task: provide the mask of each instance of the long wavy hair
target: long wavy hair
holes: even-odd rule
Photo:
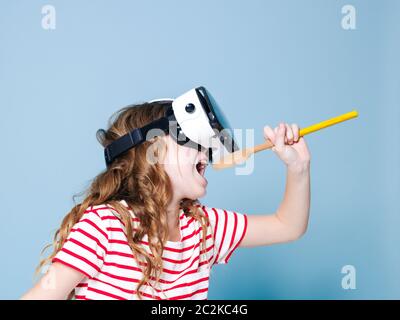
[[[155,137],[131,149],[116,159],[112,164],[93,179],[87,189],[73,196],[74,207],[64,218],[59,229],[55,233],[53,243],[44,248],[53,247],[53,252],[46,258],[41,261],[36,271],[41,271],[43,266],[50,264],[54,256],[59,252],[66,240],[72,228],[81,218],[86,209],[92,206],[104,204],[112,206],[118,213],[124,225],[128,243],[134,256],[142,270],[143,276],[136,287],[136,293],[141,300],[143,298],[140,289],[143,285],[150,285],[149,280],[155,280],[155,285],[159,284],[163,266],[162,255],[165,244],[168,239],[167,208],[172,198],[172,191],[171,182],[161,163],[147,161],[146,155],[149,148],[155,143],[161,143],[164,147],[154,148],[155,156],[162,156],[162,153],[167,151],[167,147],[159,137]],[[146,103],[127,106],[114,113],[109,120],[107,130],[98,131],[98,138],[103,147],[134,129],[145,125],[164,116],[167,104],[155,102]],[[186,216],[191,217],[200,222],[202,229],[201,253],[206,253],[206,239],[208,218],[200,208],[201,204],[198,200],[183,199],[180,204],[180,209],[183,209]],[[137,230],[133,231],[132,216],[129,210],[133,211],[140,222]],[[147,234],[151,255],[147,252],[141,243],[142,237]],[[83,201],[77,205],[75,200],[77,196],[84,196]],[[129,208],[121,204],[119,200],[125,200]],[[68,296],[69,300],[74,297],[74,290]]]

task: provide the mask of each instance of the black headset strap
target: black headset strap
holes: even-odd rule
[[[169,107],[166,112],[166,116],[156,120],[140,128],[136,128],[131,131],[125,135],[119,138],[108,145],[104,150],[104,155],[107,167],[119,156],[130,149],[139,145],[148,139],[150,139],[153,137],[147,137],[148,132],[153,129],[161,129],[164,133],[168,134],[169,131],[170,121],[175,121],[175,118],[173,114],[172,107]]]

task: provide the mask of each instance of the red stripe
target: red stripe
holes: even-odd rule
[[[75,239],[71,238],[66,241],[67,243],[68,241],[74,243],[80,247],[95,255],[97,258],[98,259],[104,261],[104,258],[102,256],[98,255],[96,251],[80,242],[81,241],[79,241]]]
[[[90,209],[85,210],[89,212],[95,211],[98,212],[96,211],[106,210],[110,210],[111,208],[107,206],[99,207],[95,209],[93,209],[93,205],[91,208],[90,206]]]
[[[181,227],[181,230],[183,230],[187,228],[193,221],[194,221],[196,220],[192,217],[187,223],[186,225]]]
[[[187,270],[191,267],[192,267],[194,262],[198,260],[199,260],[199,256],[192,260],[194,261],[188,267],[184,269],[179,271],[164,269],[162,270],[166,273],[173,274],[181,274],[181,273],[186,271]],[[201,266],[207,263],[207,261],[203,261],[199,263],[196,268]],[[175,279],[174,281],[176,281]]]
[[[109,266],[114,266],[118,268],[122,268],[124,269],[136,271],[141,272],[141,269],[133,266],[131,266],[120,264],[108,262],[104,262],[104,265]],[[165,268],[163,268],[163,271],[167,273],[174,274],[178,274],[183,272],[192,266],[194,262],[195,261],[199,259],[199,256],[197,256],[187,268],[182,270],[176,271],[178,270],[172,270]],[[211,250],[214,246],[214,244],[211,245],[211,246],[203,250],[201,250],[201,254],[205,253]],[[140,264],[145,266],[148,264],[146,263],[140,263]]]
[[[230,247],[231,248],[235,238],[236,234],[237,224],[237,220],[238,220],[236,212],[233,212],[234,218],[234,227],[230,243],[229,248],[230,251]]]
[[[104,250],[106,254],[117,254],[128,257],[133,257],[133,256],[126,253],[123,253],[115,251],[107,251],[107,249],[101,244],[99,240],[80,228],[76,229],[71,229],[71,232],[78,232],[84,235],[94,241]],[[195,249],[199,246],[199,242],[198,244],[186,247],[180,249],[169,247],[164,247],[165,250],[179,253],[193,249]],[[128,242],[124,240],[115,240],[111,239],[107,242],[111,243],[115,243],[119,244],[126,245],[128,246]],[[146,241],[141,240],[140,243],[144,244],[148,246],[150,244]],[[212,235],[207,235],[206,240],[210,239]],[[201,229],[197,230],[197,233],[202,230]],[[184,260],[182,263],[185,262]]]
[[[121,245],[128,245],[128,242],[125,240],[121,240],[113,239],[111,240],[110,238],[109,243],[123,244]]]
[[[101,219],[104,220],[117,220],[121,222],[122,222],[121,219],[113,215],[109,216],[102,216]]]
[[[209,277],[205,277],[200,279],[192,281],[193,282],[188,282],[177,285],[164,290],[162,291],[166,292],[175,289],[183,287],[189,287],[204,281],[209,280]],[[159,292],[163,292],[159,289],[155,288],[156,291]]]
[[[86,298],[84,295],[75,295],[75,299],[78,300],[89,300],[87,299]]]
[[[112,255],[120,256],[130,258],[135,258],[133,254],[129,253],[122,252],[116,251],[108,251],[107,254]],[[186,259],[179,260],[175,260],[163,257],[162,260],[173,263],[184,263],[190,260],[190,258]],[[208,251],[215,245],[213,243],[210,247],[206,248],[207,252]],[[150,256],[154,257],[153,253],[152,255],[151,253]],[[143,263],[141,264],[146,265],[145,263],[143,264]],[[201,251],[204,252],[204,250]],[[196,246],[198,246],[197,244]]]
[[[108,262],[104,262],[104,264],[102,265],[108,266],[112,266],[123,269],[131,270],[141,272],[141,269],[133,266],[130,266],[116,263]]]
[[[191,246],[182,248],[182,249],[167,247],[166,245],[164,248],[165,250],[175,252],[183,252],[191,249],[195,246],[193,245]],[[141,240],[140,243],[146,245],[147,247],[149,246],[149,242],[147,241]]]
[[[182,252],[192,249],[192,248],[195,249],[201,244],[199,243],[195,244],[197,245],[193,245],[179,249],[178,248],[164,247],[164,249],[168,251],[181,253]],[[143,241],[142,239],[141,243],[148,246],[150,244],[146,241]],[[206,241],[211,238],[211,234],[210,234],[206,236]]]
[[[170,284],[175,282],[181,278],[186,275],[192,274],[197,272],[197,269],[193,269],[181,275],[175,279],[170,281],[171,280],[168,280],[160,279],[160,283]],[[208,264],[208,261],[200,262],[198,266],[202,266],[203,265]],[[155,278],[153,277],[150,278],[153,280],[155,280]]]
[[[179,249],[180,248],[174,248],[166,246],[165,245],[164,250],[180,253],[186,251],[193,249],[194,249],[200,244],[195,244],[197,245],[193,245]],[[128,245],[128,242],[125,240],[109,240],[110,243],[115,243],[119,244]],[[149,242],[147,241],[141,240],[140,243],[145,245],[148,246],[149,246]],[[206,241],[211,238],[211,234],[206,236]]]
[[[134,258],[133,254],[129,253],[125,253],[116,251],[108,251],[107,254],[110,255],[116,255],[130,258]]]
[[[153,299],[156,298],[156,300],[163,300],[161,298],[155,295],[153,296],[149,294],[145,293],[142,293],[143,296]]]
[[[120,232],[124,233],[125,235],[125,230],[121,228],[113,227],[107,227],[107,231]]]
[[[174,248],[166,246],[165,245],[164,250],[170,251],[173,252],[182,252],[198,247],[196,246],[192,245],[190,246],[179,249],[180,248]],[[116,228],[108,227],[107,229],[108,231],[123,232],[125,236],[127,236],[122,228]],[[128,242],[125,240],[111,240],[110,238],[109,242],[112,243],[117,243],[121,244],[128,245]],[[141,239],[140,243],[145,245],[148,246],[150,242],[142,240]],[[207,235],[206,240],[210,239],[211,238],[211,234],[209,235]]]
[[[224,244],[226,232],[228,219],[227,213],[224,209],[224,224],[222,236],[222,239],[219,246],[217,255],[215,261],[216,262],[217,262],[221,252],[222,248]]]
[[[139,282],[139,279],[124,277],[115,275],[111,273],[103,271],[100,271],[101,274],[108,276],[112,278],[117,279],[123,281],[137,283]]]
[[[219,217],[217,212],[216,209],[213,208],[212,210],[213,210],[215,216],[215,220],[214,235],[214,240],[216,240],[217,233],[218,227]]]
[[[237,218],[238,220],[236,212],[233,212],[234,218],[234,228],[232,234],[231,239],[227,253],[228,251],[229,253],[228,252],[229,256],[233,251],[234,250],[230,251],[236,235],[237,223]],[[226,263],[226,258],[225,261]]]
[[[226,260],[225,258],[226,264],[230,258],[230,257],[232,254],[240,244],[242,241],[244,237],[247,230],[247,215],[245,214],[243,214],[244,218],[244,223],[245,223],[243,231],[241,237],[239,241],[234,248],[226,258]]]
[[[189,258],[184,260],[176,260],[165,258],[162,259],[164,260],[173,263],[178,264],[183,263],[189,261],[192,257]],[[200,255],[200,254],[205,253],[211,250],[214,246],[214,244],[212,244],[212,245],[204,250],[201,250],[199,255],[196,256],[196,258],[194,258],[190,266],[192,265],[192,263],[198,259],[199,259]],[[172,270],[164,269],[162,269],[166,271],[167,272],[172,272]],[[182,270],[177,273],[179,273],[185,270]]]
[[[126,289],[124,288],[110,283],[99,279],[100,278],[93,278],[93,280],[110,286],[121,291],[125,293],[134,294],[135,292],[134,290]]]
[[[200,289],[188,294],[177,296],[169,298],[171,300],[177,300],[186,298],[191,297],[196,294],[204,292],[207,292],[208,290],[208,288],[202,288],[204,289]]]
[[[177,264],[181,264],[186,262],[190,260],[191,258],[191,257],[184,259],[180,260],[176,260],[168,258],[163,257],[162,260],[172,263]],[[153,256],[152,254],[151,256]]]
[[[198,234],[202,229],[200,226],[199,229],[192,232],[192,234],[188,235],[184,237],[183,237],[181,241],[184,241],[189,239]]]
[[[178,248],[174,248],[165,246],[164,249],[168,251],[180,253],[188,250],[198,248],[196,247],[200,244],[195,244],[197,245],[193,245],[179,249]],[[141,243],[147,246],[149,245],[149,242],[142,240]],[[207,241],[211,236],[212,235],[208,235],[206,238]]]
[[[184,283],[165,289],[163,292],[165,292],[179,288],[186,287],[190,287],[196,284],[209,280],[208,276],[193,281],[191,282]],[[127,289],[96,278],[93,278],[93,280],[110,286],[123,292],[130,294],[135,294],[138,292],[135,290]],[[146,296],[152,298],[161,299],[160,297],[156,295],[152,296],[144,292],[140,291],[140,293],[144,296]],[[161,293],[162,291],[161,289],[154,288],[156,292]]]
[[[172,270],[165,268],[163,268],[163,272],[171,274],[179,274],[185,271],[191,267],[194,263],[195,261],[199,260],[200,256],[201,255],[197,255],[192,261],[189,266],[184,269],[180,270]],[[141,269],[139,268],[125,265],[107,262],[104,262],[104,265],[113,266],[136,271],[141,272]],[[181,260],[174,260],[166,258],[162,259],[168,261],[173,261],[173,263],[183,263],[188,261],[193,258],[191,257],[187,258],[189,259]],[[212,245],[204,250],[201,250],[201,253],[205,253],[211,250],[214,246],[214,244],[212,244]],[[140,262],[140,266],[141,265],[147,266],[147,263]]]
[[[88,291],[90,291],[95,292],[99,294],[113,298],[119,300],[126,300],[128,299],[109,293],[102,290],[97,289],[90,287],[89,286]]]
[[[207,217],[208,219],[209,217],[209,215],[206,209],[205,210],[205,206],[203,206],[201,207],[203,211]]]
[[[59,251],[62,251],[77,259],[81,260],[81,261],[86,263],[86,264],[99,272],[100,270],[100,268],[96,265],[84,257],[81,256],[69,250],[64,247]]]
[[[119,286],[114,285],[105,281],[101,280],[97,278],[94,278],[94,280],[105,284],[110,286],[114,288],[130,294],[137,294],[137,291],[135,290],[126,289]],[[144,292],[140,291],[139,291],[142,295],[143,296],[144,296],[158,300],[162,300],[161,299],[160,297],[156,295],[152,296]]]
[[[88,283],[79,283],[76,287],[82,288],[83,287],[87,287],[88,285]]]
[[[90,213],[93,213],[101,219],[101,218],[97,211],[92,209],[86,209],[88,210],[84,211],[83,215],[86,215]],[[92,208],[91,206],[90,208]]]
[[[71,228],[71,233],[74,232],[78,232],[84,235],[88,238],[96,242],[98,246],[102,248],[106,254],[107,252],[107,250],[105,246],[101,243],[99,239],[93,236],[84,230],[80,228],[73,228],[72,230]]]
[[[107,272],[101,271],[100,272],[100,273],[111,278],[132,283],[138,283],[140,279],[136,279],[118,276]],[[181,278],[186,275],[192,274],[197,272],[197,269],[193,269],[185,273],[173,280],[168,280],[160,279],[160,283],[170,284],[175,282]],[[54,257],[53,262],[60,262],[75,269],[90,278],[91,276],[85,272],[74,266],[60,259]],[[201,263],[200,262],[199,266],[205,265],[205,264],[209,263],[209,261],[205,261]],[[156,280],[155,277],[150,277],[151,280]]]
[[[98,225],[92,221],[88,219],[83,219],[79,221],[81,222],[85,222],[91,225],[92,226],[98,231],[108,240],[108,236],[107,233],[100,229]]]
[[[107,220],[118,220],[118,222],[124,226],[125,226],[125,224],[122,220],[117,217],[113,216],[104,216],[100,218],[104,221]]]
[[[217,241],[217,236],[218,236],[217,232],[218,228],[218,214],[215,208],[211,209],[213,210],[216,218],[215,229],[214,233],[215,237],[215,241]],[[225,232],[224,230],[223,233],[223,237],[219,247],[218,250],[215,260],[216,261],[217,261],[219,256],[222,245],[224,240]],[[224,229],[225,231],[226,225],[226,218],[225,221]]]
[[[135,283],[139,282],[139,279],[133,278],[123,277],[115,275],[114,274],[102,271],[100,273],[106,276],[131,283]],[[185,273],[184,273],[178,277],[173,280],[166,280],[161,278],[160,281],[160,283],[170,284],[175,282],[181,278],[186,275],[192,274],[197,272],[197,269],[193,269],[189,271]],[[204,261],[198,264],[200,265],[197,266],[201,266],[209,263],[208,261]],[[152,276],[149,278],[152,280],[156,280],[156,278]]]
[[[122,219],[121,219],[116,216],[112,215],[111,216],[107,215],[109,216],[104,216],[100,218],[104,221],[105,220],[117,220],[122,223],[123,223]],[[136,222],[140,222],[140,219],[136,217],[132,217],[131,220]]]
[[[196,256],[190,264],[189,266],[182,270],[171,270],[163,268],[163,272],[165,272],[171,274],[179,274],[187,270],[191,267],[192,267],[195,261],[199,260],[200,256],[198,256],[200,255]]]
[[[63,264],[71,268],[72,268],[88,277],[89,279],[91,276],[89,274],[77,267],[64,261],[59,258],[53,258],[52,261],[52,263],[58,262]]]
[[[119,214],[117,210],[114,207],[106,205],[101,207],[99,207],[94,209],[92,208],[94,207],[90,207],[93,209],[88,209],[87,211],[99,211],[106,210],[113,211]],[[125,208],[130,209],[128,205],[128,207],[123,205]]]

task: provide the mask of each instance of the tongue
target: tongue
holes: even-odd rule
[[[204,166],[200,163],[196,165],[196,168],[199,174],[202,175],[203,167]]]

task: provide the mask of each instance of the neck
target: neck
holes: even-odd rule
[[[170,203],[167,208],[167,216],[168,224],[171,228],[172,227],[179,225],[179,221],[180,205],[180,201],[176,199],[173,199]]]

